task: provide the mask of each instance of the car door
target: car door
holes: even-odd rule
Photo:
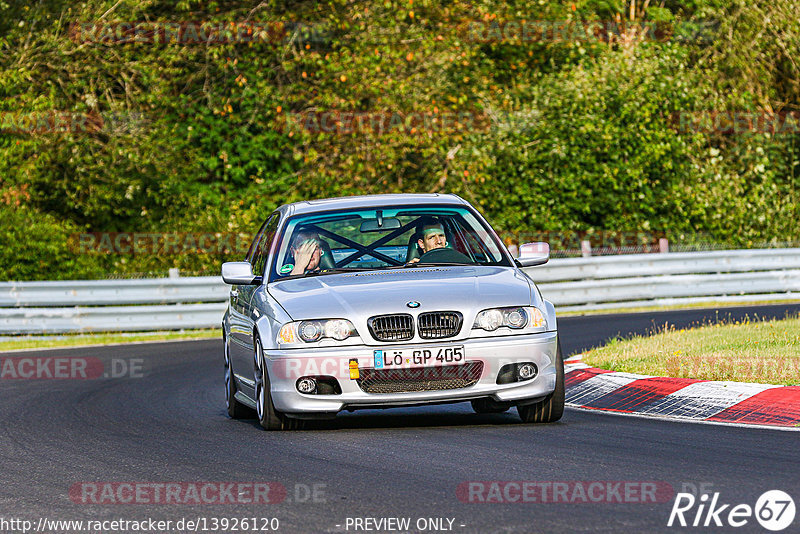
[[[254,343],[253,334],[255,322],[258,318],[252,306],[253,295],[260,286],[259,284],[237,286],[236,306],[241,322],[241,330],[238,336],[238,346],[237,354],[231,356],[234,369],[241,383],[253,387],[253,357]],[[263,227],[249,261],[254,275],[261,277],[264,276],[269,254],[270,246],[274,238],[279,222],[280,216],[276,213],[271,216]]]
[[[229,296],[230,352],[231,363],[234,373],[237,377],[244,377],[246,382],[252,382],[252,360],[253,348],[250,341],[252,337],[248,330],[248,323],[245,313],[245,305],[248,285],[232,285]],[[249,249],[245,260],[251,263],[265,229],[270,219],[263,223]]]

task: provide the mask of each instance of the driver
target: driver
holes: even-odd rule
[[[434,220],[430,220],[422,225],[420,232],[420,238],[416,241],[423,254],[433,250],[447,247],[447,241],[443,225],[439,222]],[[416,263],[420,261],[420,258],[413,258],[408,263]]]
[[[317,233],[308,231],[300,231],[294,238],[291,250],[295,263],[289,275],[300,275],[320,271],[320,258],[324,252],[320,245],[321,239]]]

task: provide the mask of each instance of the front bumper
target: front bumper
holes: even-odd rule
[[[489,397],[498,402],[517,402],[544,397],[554,391],[556,382],[557,332],[546,332],[534,334],[480,338],[419,344],[413,347],[435,348],[441,346],[463,345],[467,361],[483,361],[483,371],[479,380],[474,384],[465,388],[395,393],[365,393],[349,375],[348,364],[351,359],[358,359],[360,369],[373,368],[373,350],[395,348],[391,346],[372,347],[363,345],[309,350],[298,349],[286,350],[265,349],[264,353],[270,377],[272,399],[276,409],[287,414],[331,414],[342,410],[370,407],[385,407],[454,402],[484,397]],[[302,394],[296,390],[296,381],[300,376],[326,375],[336,377],[343,392],[334,395]],[[538,367],[538,374],[531,380],[499,385],[495,381],[502,365],[532,361]]]

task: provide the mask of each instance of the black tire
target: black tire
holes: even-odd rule
[[[520,417],[524,423],[549,423],[557,421],[562,417],[564,409],[565,399],[564,372],[564,365],[560,342],[560,339],[557,346],[556,363],[557,374],[555,390],[542,401],[538,403],[524,406],[518,406],[518,410]]]
[[[236,386],[230,359],[229,350],[227,339],[223,336],[224,346],[225,391],[226,397],[226,407],[229,417],[236,419],[241,419],[252,415],[252,411],[242,404],[235,398]]]
[[[490,403],[487,399],[474,399],[470,401],[474,412],[481,414],[497,414],[506,412],[511,406],[506,406],[498,405]]]
[[[262,427],[266,430],[293,430],[302,428],[303,421],[298,419],[293,419],[276,410],[271,398],[271,391],[268,371],[264,359],[262,347],[260,339],[256,333],[255,337],[254,352],[255,398],[257,409],[257,417]]]

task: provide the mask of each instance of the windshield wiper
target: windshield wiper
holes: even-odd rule
[[[381,270],[385,270],[400,269],[404,268],[409,265],[407,264],[401,264],[397,265],[389,265],[368,269],[371,270],[376,271]]]
[[[432,262],[430,263],[410,263],[398,265],[392,265],[369,268],[338,268],[315,272],[306,273],[305,275],[296,275],[296,277],[309,276],[317,276],[326,274],[348,272],[355,272],[393,270],[409,268],[424,267],[455,266],[467,266],[475,264],[470,264],[446,262]]]
[[[304,273],[306,274],[302,276],[316,276],[328,274],[348,273],[353,272],[361,272],[370,269],[360,268],[352,268],[342,267],[340,268],[336,268],[324,269],[319,271]]]
[[[277,281],[297,279],[314,276],[319,276],[329,274],[335,274],[356,272],[360,272],[369,269],[357,268],[332,268],[319,271],[310,272],[302,274],[293,275],[289,275],[281,278]]]
[[[426,263],[418,262],[413,263],[409,263],[404,265],[404,267],[420,267],[443,266],[462,266],[475,265],[473,264],[469,264],[454,262],[424,262]]]

